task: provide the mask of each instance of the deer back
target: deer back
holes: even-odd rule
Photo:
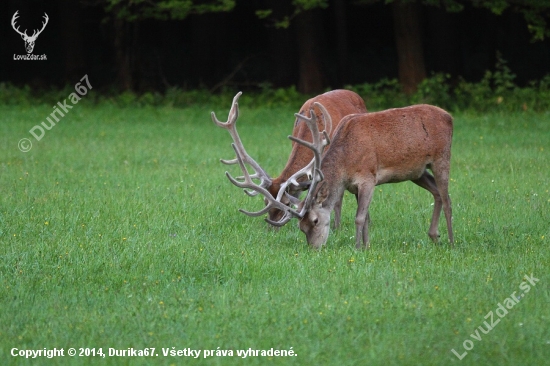
[[[331,137],[344,116],[351,114],[362,113],[368,112],[363,100],[357,93],[347,90],[333,90],[307,100],[301,108],[299,114],[310,117],[310,110],[313,109],[317,117],[319,132],[325,129],[323,116],[321,112],[318,108],[314,108],[314,103],[319,103],[323,105],[331,117],[332,121],[332,130],[328,133]],[[269,189],[272,195],[276,196],[282,183],[284,182],[293,174],[309,163],[313,157],[313,152],[305,146],[293,142],[291,153],[285,167],[279,176],[273,179],[272,185]],[[292,134],[295,137],[308,142],[312,142],[312,136],[310,131],[306,124],[301,119],[296,118]]]
[[[342,183],[350,188],[358,184],[364,179],[374,179],[377,184],[418,179],[434,161],[449,162],[453,127],[451,115],[442,109],[429,105],[416,105],[408,107],[392,109],[373,113],[351,115],[344,118],[336,129],[331,142],[322,162],[321,169],[327,181],[337,185]]]

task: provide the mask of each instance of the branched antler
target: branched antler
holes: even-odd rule
[[[26,33],[26,29],[24,32],[19,31],[19,26],[16,27],[16,20],[19,16],[18,13],[18,9],[14,14],[11,21],[11,24],[14,30],[23,37],[28,37]]]
[[[295,114],[296,117],[304,120],[312,133],[313,142],[311,143],[297,138],[293,136],[288,136],[289,139],[309,148],[314,152],[314,157],[311,162],[288,178],[281,186],[276,199],[280,201],[283,195],[287,190],[290,185],[299,186],[298,179],[305,176],[311,181],[313,175],[315,162],[319,163],[316,169],[320,169],[321,157],[324,147],[330,143],[329,135],[332,129],[332,121],[330,115],[324,106],[317,102],[313,104],[320,109],[323,119],[324,125],[324,129],[322,133],[324,137],[323,141],[320,139],[319,130],[315,113],[311,109],[309,114],[313,117],[308,118],[299,114]]]
[[[291,176],[281,187],[275,200],[279,202],[284,194],[294,205],[301,206],[300,212],[286,206],[284,210],[285,214],[281,220],[277,221],[266,219],[267,222],[275,226],[282,226],[288,222],[293,216],[302,218],[310,207],[313,201],[315,186],[325,178],[320,170],[322,158],[321,157],[324,147],[331,143],[326,128],[332,129],[332,122],[330,116],[322,104],[317,102],[313,104],[321,110],[324,121],[325,129],[322,133],[319,130],[316,114],[310,109],[310,118],[296,113],[296,117],[305,121],[312,134],[312,141],[311,143],[292,136],[288,136],[289,139],[306,147],[312,150],[314,154],[312,161],[306,166]],[[296,200],[286,192],[286,188],[291,184],[298,185],[297,179],[307,175],[311,180],[306,198],[302,201]],[[325,137],[321,140],[321,134]]]
[[[30,38],[36,39],[38,36],[38,35],[42,33],[42,32],[45,28],[49,20],[49,18],[45,12],[45,15],[43,16],[45,19],[44,23],[43,21],[42,24],[42,29],[38,30],[34,30],[33,34]]]
[[[249,156],[244,147],[236,128],[236,121],[239,115],[238,102],[239,97],[243,94],[239,91],[235,96],[226,122],[222,122],[217,119],[214,112],[211,112],[211,116],[214,123],[218,126],[227,130],[232,137],[234,142],[232,145],[236,153],[236,158],[231,160],[220,159],[221,162],[227,165],[233,165],[239,163],[244,175],[236,179],[242,179],[250,175],[244,164],[249,164],[253,169],[255,173],[249,178],[254,179],[260,179],[260,183],[259,187],[266,188],[270,186],[272,181],[267,173],[253,158]],[[252,191],[244,190],[249,195],[254,196],[261,192],[256,189],[252,189]],[[239,182],[232,177],[226,171],[226,173],[232,182]]]
[[[18,13],[18,9],[14,14],[11,21],[11,24],[14,30],[18,33],[25,39],[31,39],[35,40],[38,36],[45,28],[49,20],[49,18],[47,14],[44,15],[45,20],[42,24],[42,29],[38,30],[34,30],[32,35],[30,36],[27,35],[26,30],[26,28],[24,32],[19,31],[19,26],[16,27],[16,20],[19,16]]]
[[[234,97],[227,122],[220,122],[212,111],[211,115],[213,122],[220,127],[228,130],[233,139],[232,146],[236,154],[236,159],[220,161],[225,164],[232,165],[238,163],[243,173],[242,177],[234,178],[226,171],[227,178],[236,186],[243,189],[247,194],[253,196],[261,193],[265,198],[266,206],[259,211],[251,212],[241,209],[242,213],[251,216],[260,216],[275,208],[284,212],[283,216],[279,221],[265,220],[275,226],[282,226],[294,217],[302,218],[311,205],[315,188],[318,183],[323,180],[323,175],[320,169],[321,163],[321,155],[325,146],[330,143],[327,130],[333,128],[330,116],[324,107],[318,103],[313,104],[322,111],[324,123],[323,139],[319,130],[316,114],[311,109],[309,118],[296,113],[297,118],[303,119],[312,133],[312,143],[308,142],[292,136],[288,136],[291,140],[312,150],[315,156],[308,165],[290,177],[282,186],[275,199],[267,189],[271,184],[271,179],[262,167],[248,155],[236,130],[236,121],[238,117],[238,99],[242,95],[241,91]],[[286,189],[290,184],[299,185],[297,179],[307,176],[311,180],[308,193],[303,203],[288,193]],[[281,201],[284,195],[293,205],[300,206],[299,210],[288,206]],[[252,166],[254,174],[249,174],[246,164]],[[260,179],[260,184],[255,183],[253,179]]]

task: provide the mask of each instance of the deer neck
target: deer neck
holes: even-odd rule
[[[345,186],[342,177],[337,170],[328,169],[322,170],[323,172],[324,178],[321,184],[317,188],[316,197],[323,194],[322,192],[325,191],[326,197],[322,203],[322,207],[326,209],[330,212],[334,209],[335,205],[339,202],[345,191]]]

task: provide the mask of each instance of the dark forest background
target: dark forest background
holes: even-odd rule
[[[215,92],[229,86],[242,89],[296,86],[300,92],[311,93],[352,84],[375,82],[384,78],[398,78],[405,92],[411,92],[422,79],[437,72],[449,73],[451,82],[460,78],[469,81],[481,80],[486,70],[494,69],[498,56],[507,61],[519,86],[541,78],[550,72],[550,43],[545,36],[544,24],[550,4],[546,1],[518,1],[498,1],[488,5],[481,1],[395,1],[389,4],[384,1],[322,0],[301,1],[245,0],[195,1],[63,0],[37,1],[1,0],[0,5],[0,80],[17,86],[28,85],[38,90],[74,84],[86,73],[97,89],[131,90],[136,92],[163,91],[171,87],[189,89],[202,88]],[[14,55],[26,54],[23,41],[11,26],[12,15],[19,10],[18,26],[30,35],[33,29],[39,29],[45,12],[50,22],[37,39],[33,54],[47,56],[47,61],[30,61],[14,60]],[[157,12],[159,4],[174,4],[173,8]],[[495,9],[495,3],[505,4],[502,10]]]

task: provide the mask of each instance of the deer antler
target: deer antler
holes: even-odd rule
[[[320,109],[324,124],[324,133],[326,130],[326,134],[327,133],[329,137],[332,131],[332,119],[326,108],[320,103],[315,101],[314,106],[316,106]],[[328,143],[324,146],[328,145]]]
[[[14,14],[11,21],[11,24],[14,30],[19,34],[26,39],[36,39],[40,33],[44,30],[47,24],[48,24],[49,18],[45,12],[44,19],[45,17],[45,22],[42,22],[42,29],[38,30],[34,30],[32,35],[30,36],[27,35],[26,30],[26,28],[24,32],[19,31],[19,26],[16,27],[16,20],[19,16],[18,13],[18,9]]]
[[[42,29],[38,30],[34,30],[33,34],[30,38],[36,39],[40,33],[44,30],[47,24],[48,24],[49,18],[46,13],[45,14],[43,17],[45,18],[45,22],[42,22]]]
[[[243,179],[245,180],[241,182],[232,177],[227,171],[226,175],[231,182],[238,187],[245,189],[245,193],[247,188],[259,194],[264,195],[268,200],[268,204],[262,210],[255,212],[251,212],[240,209],[239,211],[246,214],[250,216],[258,216],[262,215],[266,213],[272,208],[277,208],[281,210],[285,211],[289,210],[289,207],[279,201],[275,200],[267,189],[253,182],[253,176],[251,176],[246,168],[242,159],[239,153],[235,144],[232,145],[237,154],[237,158],[236,159],[240,166],[244,174]]]
[[[311,180],[313,175],[314,169],[320,169],[321,155],[325,146],[327,146],[330,142],[329,135],[332,129],[332,120],[330,115],[326,109],[322,104],[315,102],[314,105],[320,109],[322,115],[325,128],[322,133],[325,138],[320,141],[319,129],[317,123],[316,116],[311,109],[310,112],[311,118],[309,118],[295,113],[295,117],[305,120],[312,133],[313,143],[300,140],[293,136],[288,136],[288,138],[309,148],[314,152],[314,157],[310,163],[288,178],[281,186],[276,198],[279,202],[290,185],[299,186],[298,179],[306,175]],[[315,167],[315,162],[319,165]]]
[[[316,115],[311,111],[311,118],[296,114],[296,117],[304,120],[312,132],[313,139],[312,143],[299,139],[293,136],[288,136],[289,139],[309,148],[313,151],[314,157],[310,163],[305,167],[291,176],[280,190],[276,198],[273,198],[269,191],[253,184],[241,187],[255,190],[263,195],[267,203],[265,208],[256,212],[249,212],[241,209],[240,211],[250,216],[259,216],[265,214],[272,208],[276,208],[284,212],[283,217],[278,221],[273,221],[267,218],[266,221],[275,226],[283,226],[294,217],[302,218],[311,205],[315,188],[318,183],[323,180],[323,175],[320,169],[321,161],[321,156],[323,148],[330,142],[326,130],[322,132],[326,139],[321,140]],[[286,188],[291,184],[299,185],[296,180],[304,175],[311,176],[311,181],[308,193],[304,201],[299,201],[286,192]],[[284,194],[294,206],[299,206],[303,202],[303,204],[300,210],[294,209],[280,202]],[[250,179],[246,183],[250,183]]]
[[[26,34],[26,30],[23,32],[19,31],[19,27],[18,25],[16,29],[16,20],[19,16],[18,13],[18,9],[14,14],[11,21],[11,24],[13,28],[16,32],[22,36],[27,37],[29,36]]]
[[[295,114],[296,117],[304,120],[312,133],[312,143],[297,138],[293,136],[288,136],[289,139],[306,147],[312,150],[314,154],[312,161],[306,166],[291,176],[281,187],[278,193],[277,198],[273,201],[280,202],[283,194],[294,204],[301,207],[299,212],[285,205],[283,210],[285,213],[282,219],[278,221],[274,221],[266,219],[267,222],[275,226],[282,226],[288,222],[293,216],[302,218],[313,202],[315,187],[325,178],[320,170],[322,158],[321,157],[324,147],[331,143],[326,128],[327,126],[332,129],[332,122],[330,116],[324,106],[317,102],[313,104],[318,107],[322,112],[325,128],[322,133],[325,139],[321,139],[321,134],[317,122],[317,117],[313,110],[310,110],[310,118],[299,114]],[[286,188],[291,184],[298,185],[297,179],[303,176],[312,177],[306,198],[302,201],[297,200],[286,192]],[[267,200],[271,202],[273,199],[266,196]]]
[[[243,172],[244,176],[238,177],[238,179],[246,179],[239,184],[245,184],[247,176],[249,177],[252,183],[252,179],[260,179],[260,186],[256,186],[264,189],[271,186],[272,180],[266,172],[253,158],[248,155],[243,145],[239,135],[236,129],[236,122],[239,113],[238,106],[238,100],[242,93],[241,91],[234,96],[227,122],[222,122],[217,119],[214,112],[211,112],[211,116],[214,123],[218,126],[227,130],[232,137],[234,142],[232,145],[236,153],[236,158],[231,160],[219,159],[223,164],[232,165],[239,163]],[[253,190],[251,191],[244,190],[249,196],[254,196],[260,193],[257,189],[250,187],[240,187],[243,188],[249,188]],[[245,163],[250,165],[255,172],[251,177],[246,168]],[[234,182],[240,183],[232,177],[226,171],[226,174],[232,183],[238,186],[240,186]]]
[[[261,211],[251,212],[242,209],[238,210],[249,216],[260,216],[275,208],[285,212],[280,221],[265,220],[275,226],[282,226],[294,217],[302,218],[311,205],[315,188],[318,183],[323,180],[323,175],[320,169],[322,152],[325,146],[330,143],[327,131],[323,130],[324,139],[322,139],[317,122],[317,118],[312,109],[309,118],[296,113],[296,117],[304,120],[312,133],[312,143],[300,139],[293,136],[287,136],[293,141],[307,147],[313,151],[314,157],[308,165],[290,177],[283,185],[275,199],[267,189],[271,184],[271,179],[267,174],[246,152],[235,127],[238,116],[238,99],[243,92],[239,92],[234,98],[229,114],[227,122],[220,122],[212,111],[211,115],[213,122],[220,127],[228,130],[233,139],[232,146],[236,154],[236,158],[231,160],[221,160],[222,163],[230,165],[239,164],[244,175],[236,179],[226,172],[228,179],[236,186],[244,189],[245,193],[252,196],[262,193],[267,204]],[[294,205],[299,206],[300,202],[288,193],[285,189],[291,184],[298,185],[297,179],[306,175],[311,178],[309,191],[299,211],[282,203],[281,200],[284,194]],[[330,116],[324,107],[319,103],[314,103],[322,111],[325,128],[332,125]],[[256,172],[251,176],[245,164],[249,164]],[[252,179],[260,179],[260,184],[255,183]]]

